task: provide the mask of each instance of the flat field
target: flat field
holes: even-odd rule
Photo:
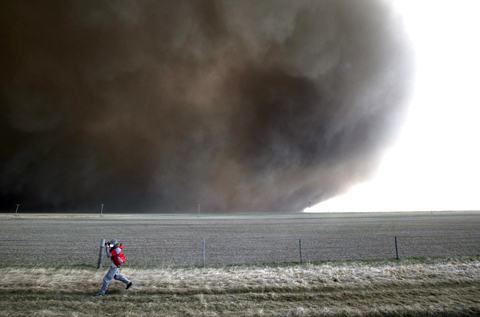
[[[206,241],[205,259],[207,265],[220,265],[254,263],[275,263],[296,262],[300,260],[298,239],[302,240],[302,259],[306,262],[351,259],[383,259],[395,257],[394,236],[397,236],[398,250],[400,258],[420,256],[455,256],[480,255],[480,212],[448,212],[422,213],[311,214],[271,215],[180,215],[176,214],[138,215],[106,215],[102,217],[90,214],[24,214],[17,217],[4,214],[0,216],[0,267],[39,265],[43,266],[82,265],[91,266],[96,263],[100,238],[117,238],[125,243],[129,264],[137,266],[193,266],[203,264],[202,239]]]
[[[207,215],[87,215],[81,214],[0,216],[0,316],[92,316],[96,315],[127,316],[414,316],[480,316],[480,212],[462,212],[455,213],[322,214],[318,215],[239,215],[235,216]],[[134,287],[127,292],[119,282],[113,282],[108,297],[92,298],[100,285],[105,269],[95,270],[100,238],[115,238],[124,241],[129,262],[122,272],[134,281]],[[392,260],[395,255],[394,236],[397,236],[400,261]],[[198,267],[203,264],[202,239],[206,241],[205,257],[207,267]],[[304,265],[294,264],[300,260],[300,238]]]
[[[101,298],[91,297],[99,287],[103,272],[88,268],[69,267],[59,268],[38,267],[34,268],[11,267],[0,268],[0,316],[179,316],[480,316],[480,257],[449,259],[358,262],[338,262],[319,264],[273,266],[235,266],[215,268],[126,268],[122,271],[134,281],[134,286],[127,292],[119,282],[112,282],[110,294]]]

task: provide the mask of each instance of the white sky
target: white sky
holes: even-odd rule
[[[350,188],[347,192],[305,210],[309,212],[401,211],[420,210],[480,210],[480,33],[480,0],[391,0],[402,17],[415,52],[416,75],[413,96],[410,101],[408,117],[397,143],[385,152],[384,158],[373,179]]]

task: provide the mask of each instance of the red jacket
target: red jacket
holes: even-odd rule
[[[127,259],[124,253],[123,252],[123,248],[124,248],[122,244],[120,244],[116,246],[111,248],[110,250],[111,258],[112,262],[118,267],[119,267],[125,263]]]

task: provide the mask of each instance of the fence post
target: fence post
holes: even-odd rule
[[[102,266],[104,253],[103,251],[105,247],[105,239],[101,239],[100,244],[98,260],[97,265],[97,269],[98,269]]]
[[[202,253],[203,263],[203,267],[207,266],[206,265],[206,240],[204,239],[202,239]]]
[[[300,239],[298,240],[299,246],[299,256],[300,264],[303,264],[302,248],[302,240]]]
[[[399,259],[398,247],[397,236],[394,237],[395,243],[395,248],[396,256],[396,260],[400,260]]]

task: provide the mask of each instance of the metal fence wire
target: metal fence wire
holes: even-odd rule
[[[243,264],[277,263],[302,263],[338,260],[398,259],[412,257],[457,256],[473,256],[480,255],[480,235],[470,235],[468,236],[384,236],[355,239],[332,238],[328,239],[314,238],[300,238],[296,239],[286,238],[217,239],[213,238],[207,239],[169,241],[163,240],[150,241],[144,244],[131,241],[125,241],[130,264],[144,266],[211,266]]]
[[[275,263],[301,263],[338,260],[393,259],[397,258],[444,256],[473,256],[480,255],[480,234],[466,234],[464,235],[402,235],[396,236],[382,235],[351,238],[333,237],[309,237],[287,238],[269,237],[235,238],[214,237],[191,239],[131,238],[126,237],[120,241],[124,244],[129,266],[211,266],[244,264]],[[31,239],[11,239],[5,238],[0,240],[0,249],[2,253],[0,260],[0,266],[61,265],[79,265],[96,266],[98,259],[100,238],[92,236],[88,236],[74,242],[52,239],[47,241]],[[104,258],[104,265],[110,260]]]

